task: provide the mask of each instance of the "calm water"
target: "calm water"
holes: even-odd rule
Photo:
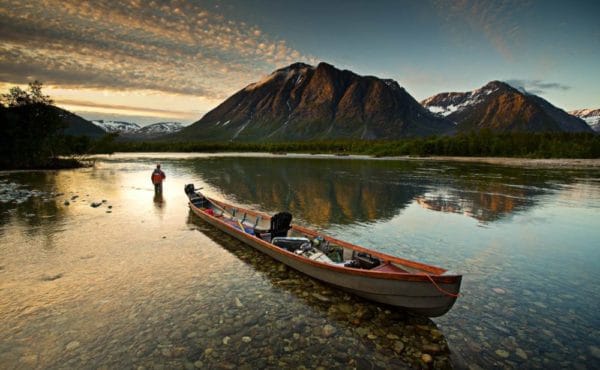
[[[131,154],[100,158],[95,168],[55,172],[0,172],[0,363],[2,368],[279,368],[283,367],[366,368],[430,367],[437,368],[600,368],[600,218],[600,170],[559,170],[423,161],[390,161],[280,156],[139,155]],[[448,315],[431,320],[412,316],[347,295],[290,270],[202,223],[188,212],[182,186],[190,182],[202,187],[211,196],[266,211],[291,210],[296,222],[326,231],[333,236],[403,257],[438,265],[464,274],[462,295]],[[164,197],[155,198],[149,178],[155,163],[160,161],[167,174]]]

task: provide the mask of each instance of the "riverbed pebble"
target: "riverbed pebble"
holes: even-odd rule
[[[80,346],[80,342],[78,341],[72,341],[68,343],[65,348],[69,351],[78,348]]]
[[[508,351],[501,349],[499,349],[495,351],[496,355],[497,355],[502,358],[508,358],[510,354],[509,353]]]

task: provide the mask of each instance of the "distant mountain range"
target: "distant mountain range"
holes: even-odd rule
[[[182,140],[217,141],[272,141],[338,139],[395,139],[406,137],[449,134],[454,132],[455,126],[450,120],[433,114],[423,107],[395,81],[368,76],[360,76],[350,71],[337,69],[332,65],[321,63],[315,67],[301,63],[295,63],[285,68],[279,69],[265,78],[242,89],[193,124],[174,136]]]
[[[118,133],[122,134],[131,133],[138,131],[142,127],[135,123],[121,121],[99,120],[93,120],[91,122],[102,129],[106,132],[111,133]]]
[[[570,111],[569,113],[582,119],[596,132],[600,132],[600,109],[581,109],[579,110]]]
[[[181,130],[185,126],[178,122],[159,122],[143,127],[135,123],[120,121],[96,120],[91,122],[106,132],[111,133],[118,133],[123,139],[145,139],[156,138],[161,136],[175,133]]]
[[[432,112],[448,119],[455,123],[458,131],[466,131],[488,129],[498,132],[512,132],[516,131],[535,132],[593,132],[589,125],[581,119],[574,116],[554,106],[540,97],[515,88],[503,82],[497,81],[492,81],[479,89],[468,92],[457,92],[441,93],[426,99],[420,102]]]
[[[275,71],[266,77],[241,89],[187,128],[177,122],[161,122],[143,127],[132,122],[96,120],[92,123],[67,111],[61,110],[69,126],[67,133],[77,133],[95,137],[111,132],[119,133],[120,140],[128,140],[227,141],[287,141],[347,139],[382,140],[435,135],[452,135],[457,133],[488,129],[494,132],[589,132],[600,131],[600,110],[584,109],[568,113],[540,97],[500,81],[493,81],[474,91],[441,93],[418,102],[394,80],[359,75],[347,70],[340,70],[326,63],[320,63],[316,67],[300,62]]]

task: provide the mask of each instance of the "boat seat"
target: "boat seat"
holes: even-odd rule
[[[272,238],[279,237],[286,237],[291,226],[292,216],[289,212],[279,212],[272,217],[270,227],[269,234],[270,232]]]
[[[373,268],[372,271],[387,272],[404,272],[404,273],[408,272],[400,268],[389,262],[384,262],[386,263],[381,264],[378,266]]]

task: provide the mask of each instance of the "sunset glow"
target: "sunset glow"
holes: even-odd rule
[[[22,85],[35,79],[42,80],[58,106],[73,110],[87,118],[117,117],[135,119],[144,123],[163,118],[191,123],[236,91],[281,67],[298,61],[314,64],[323,61],[363,74],[395,79],[419,100],[440,92],[473,90],[491,80],[509,81],[541,95],[565,110],[600,106],[600,76],[595,72],[600,55],[600,27],[595,17],[600,11],[598,2],[582,2],[465,1],[381,2],[369,5],[352,2],[255,3],[240,1],[156,1],[0,0],[0,87]]]

